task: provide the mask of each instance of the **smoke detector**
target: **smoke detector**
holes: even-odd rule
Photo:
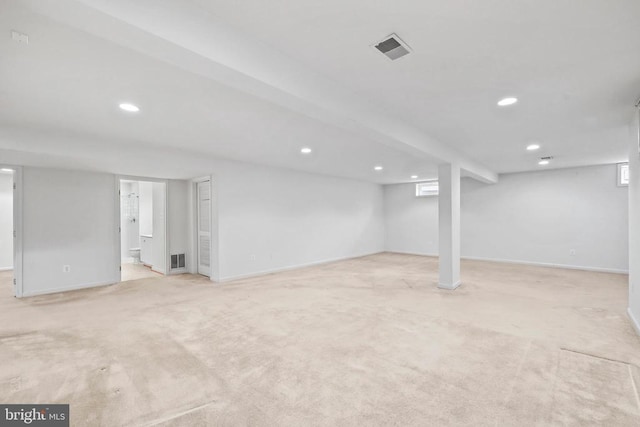
[[[411,52],[411,48],[402,40],[394,33],[372,46],[391,60],[395,60],[408,54]]]

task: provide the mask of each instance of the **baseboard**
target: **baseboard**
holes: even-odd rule
[[[63,287],[32,292],[24,291],[22,297],[28,297],[44,295],[53,294],[58,293],[92,288],[106,286],[115,284],[117,282],[111,281],[107,281],[105,282],[96,282],[88,284],[78,285],[74,285],[66,287]]]
[[[439,254],[435,253],[425,253],[406,251],[402,251],[388,250],[384,252],[390,253],[408,255],[431,257],[439,258]]]
[[[632,325],[634,328],[637,334],[640,335],[640,323],[636,317],[633,314],[630,307],[627,310],[628,315],[630,318]]]
[[[518,264],[536,266],[553,268],[557,268],[588,271],[621,274],[628,274],[628,270],[617,269],[596,267],[579,266],[551,263],[537,262],[518,260],[497,259],[480,257],[461,256],[461,259],[469,260],[484,261],[512,264]]]
[[[455,284],[451,285],[447,285],[441,284],[439,283],[437,287],[440,289],[449,290],[454,290],[458,288],[461,284],[461,281],[457,281]]]
[[[468,260],[483,261],[512,264],[518,264],[536,266],[554,268],[558,268],[598,272],[622,274],[628,274],[628,270],[607,268],[596,267],[578,266],[562,264],[548,263],[517,260],[512,260],[493,258],[466,256],[461,256],[461,259]],[[439,257],[439,254],[432,254],[401,251],[388,251],[386,252],[420,256],[435,257]]]
[[[13,270],[13,267],[0,267],[0,271],[8,271]]]
[[[224,283],[232,281],[250,278],[275,273],[288,271],[336,262],[359,258],[382,253],[385,251],[377,251],[351,256],[334,258],[289,266],[271,269],[263,270],[256,272],[241,275],[222,277],[217,283]]]

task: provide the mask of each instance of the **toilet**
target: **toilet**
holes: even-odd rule
[[[140,249],[139,247],[137,248],[130,248],[129,250],[129,254],[132,259],[134,264],[139,264],[141,263],[140,256]]]

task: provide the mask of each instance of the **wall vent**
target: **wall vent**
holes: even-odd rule
[[[394,33],[390,35],[383,40],[373,46],[376,49],[392,60],[395,60],[406,55],[411,52],[411,48]]]
[[[171,269],[181,269],[185,268],[185,254],[175,254],[171,255]]]

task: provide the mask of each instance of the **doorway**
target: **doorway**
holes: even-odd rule
[[[22,297],[23,292],[22,285],[22,168],[16,166],[0,165],[0,296],[9,296]]]
[[[142,179],[126,179],[122,178],[119,183],[120,225],[120,282],[157,277],[166,274],[166,182],[153,181]]]
[[[14,170],[3,166],[0,170],[0,281],[3,285],[1,292],[2,296],[16,295],[16,290],[14,286],[14,215],[13,198]]]
[[[197,214],[197,261],[197,273],[209,277],[211,276],[211,180],[204,180],[196,182],[197,204],[196,210]]]

